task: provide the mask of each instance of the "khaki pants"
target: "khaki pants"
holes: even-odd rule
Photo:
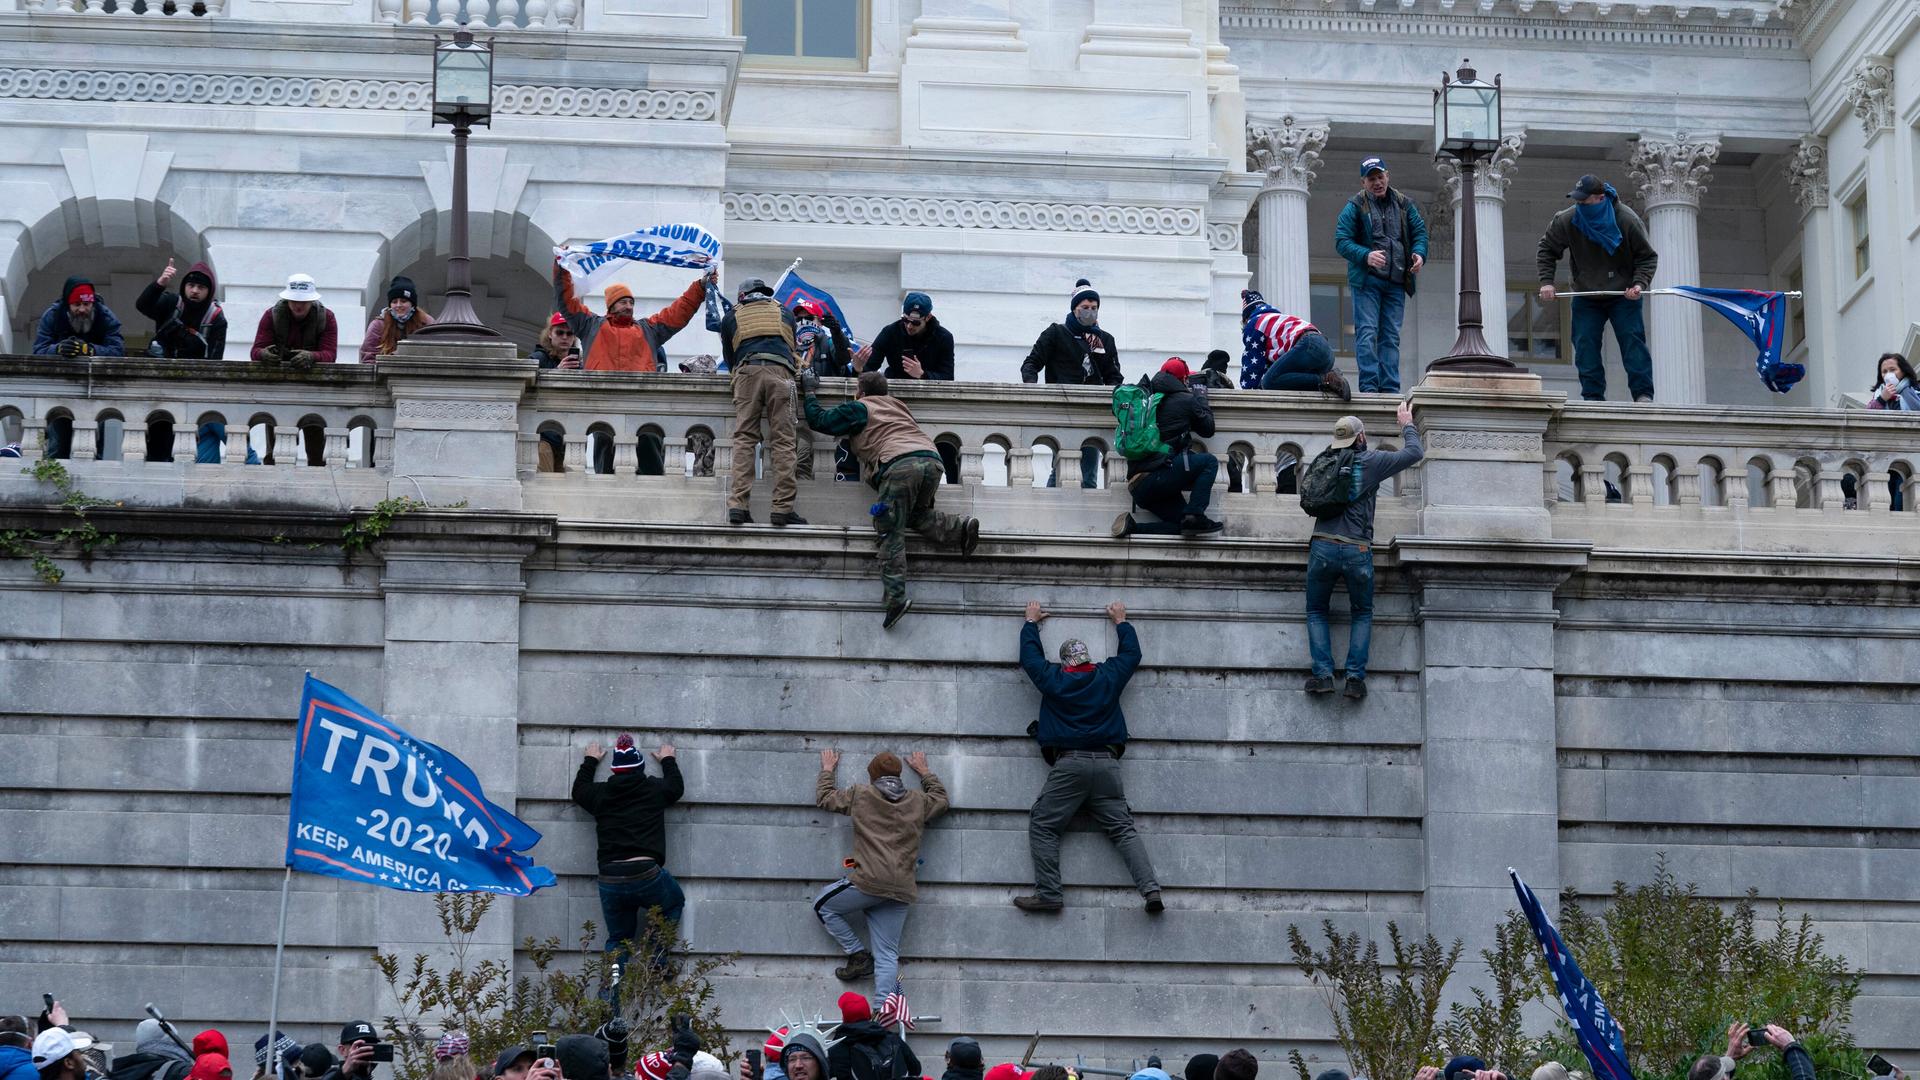
[[[747,363],[731,375],[735,415],[731,487],[728,504],[730,509],[748,509],[755,472],[754,450],[762,441],[761,426],[764,421],[773,483],[772,513],[791,514],[797,494],[795,475],[796,440],[792,393],[793,375],[778,364]]]

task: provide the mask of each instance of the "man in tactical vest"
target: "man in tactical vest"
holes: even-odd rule
[[[736,306],[718,325],[723,354],[731,375],[735,415],[728,524],[752,524],[749,504],[755,473],[755,449],[761,444],[763,423],[773,481],[771,523],[776,526],[808,524],[793,508],[797,496],[794,398],[795,319],[774,300],[773,289],[763,279],[749,278],[738,289]]]

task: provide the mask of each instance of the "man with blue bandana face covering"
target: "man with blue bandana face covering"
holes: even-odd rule
[[[1593,174],[1583,175],[1567,196],[1576,202],[1555,215],[1538,245],[1537,263],[1541,303],[1555,302],[1554,278],[1562,253],[1570,256],[1574,292],[1601,291],[1622,293],[1612,297],[1574,297],[1571,301],[1571,331],[1583,399],[1605,400],[1606,383],[1602,357],[1603,328],[1612,325],[1633,400],[1646,403],[1654,400],[1652,370],[1644,324],[1642,292],[1651,286],[1658,260],[1642,220],[1628,207],[1619,203],[1616,190]]]

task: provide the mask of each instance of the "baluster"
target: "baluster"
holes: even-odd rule
[[[204,0],[204,9],[208,17],[218,16],[224,14],[225,0]]]
[[[273,456],[275,465],[282,468],[304,466],[305,456],[301,430],[293,425],[276,425],[273,431]]]
[[[576,0],[554,0],[553,9],[553,21],[560,29],[578,29],[580,22],[580,7]]]
[[[589,472],[592,466],[588,456],[586,433],[564,436],[565,454],[561,472]]]
[[[123,466],[130,464],[139,465],[145,463],[147,425],[123,422],[119,450],[119,461]]]
[[[22,458],[27,461],[39,461],[45,454],[45,419],[38,417],[23,418],[21,434],[21,448]]]
[[[378,0],[378,15],[379,21],[387,25],[398,25],[402,18],[402,0]]]
[[[323,460],[328,467],[343,468],[347,467],[349,433],[347,428],[326,427],[324,433]]]
[[[1104,475],[1104,486],[1108,489],[1125,488],[1127,481],[1127,458],[1116,450],[1110,450],[1103,455]]]
[[[98,459],[98,446],[99,426],[95,423],[83,423],[76,420],[72,426],[70,459],[76,461],[90,461]]]
[[[816,441],[812,448],[814,475],[817,481],[831,483],[835,471],[834,443]]]
[[[1891,514],[1891,497],[1889,489],[1890,471],[1866,471],[1857,487],[1859,508],[1864,511],[1878,515]]]
[[[250,450],[250,430],[247,424],[235,424],[229,426],[227,430],[225,453],[222,465],[241,465],[245,463]]]
[[[1678,505],[1698,507],[1701,503],[1701,494],[1700,490],[1701,476],[1699,469],[1695,468],[1676,469],[1674,476]]]
[[[524,432],[518,433],[516,445],[516,470],[522,476],[529,476],[535,474],[538,468],[538,448],[540,440],[537,434]]]
[[[1770,478],[1771,496],[1771,503],[1774,508],[1789,510],[1796,508],[1796,477],[1793,468],[1789,466],[1782,471],[1777,465]]]
[[[1588,507],[1603,508],[1606,504],[1606,473],[1604,460],[1590,463],[1583,461],[1580,471],[1582,503]]]
[[[1007,456],[1008,464],[1009,488],[1032,488],[1034,480],[1034,455],[1031,447],[1017,446],[1010,449]]]
[[[105,0],[86,0],[86,6],[83,14],[92,15],[106,15]]]
[[[731,438],[722,441],[716,440],[715,447],[714,476],[722,478],[731,478],[733,450]]]
[[[1841,484],[1842,472],[1823,468],[1817,477],[1815,484],[1815,506],[1823,511],[1835,512],[1843,510],[1845,499]]]
[[[687,460],[688,448],[688,440],[683,436],[663,438],[663,476],[685,478],[690,472]]]
[[[550,25],[549,13],[550,6],[547,0],[525,0],[524,5],[526,16],[525,25],[531,29],[545,28]]]
[[[406,20],[409,25],[418,26],[428,25],[437,0],[406,0],[405,5],[407,11]]]
[[[1636,508],[1646,508],[1654,505],[1653,479],[1653,466],[1647,463],[1630,464],[1624,476],[1629,487],[1629,503]]]
[[[173,438],[172,456],[174,463],[183,465],[195,463],[197,456],[197,425],[189,425],[182,423],[175,426]]]
[[[961,483],[979,486],[984,485],[984,444],[963,444],[961,455]]]
[[[632,436],[622,435],[615,440],[613,455],[613,469],[615,474],[623,476],[634,475],[638,468],[638,435]]]
[[[376,469],[391,469],[393,462],[393,449],[394,433],[392,429],[376,429],[374,436],[374,451],[373,464]]]
[[[1721,503],[1732,513],[1741,513],[1749,508],[1749,491],[1745,469],[1741,468],[1737,471],[1731,468],[1723,468],[1720,472],[1720,485]]]
[[[1246,494],[1262,496],[1273,491],[1276,481],[1276,471],[1278,467],[1278,454],[1256,449],[1248,460],[1243,478],[1243,489]]]

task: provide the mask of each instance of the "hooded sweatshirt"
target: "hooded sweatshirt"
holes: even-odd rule
[[[217,1054],[223,1057],[230,1057],[228,1042],[222,1033],[214,1029],[207,1029],[195,1035],[191,1043],[193,1054],[196,1059],[207,1054]]]
[[[181,292],[169,292],[156,281],[149,283],[136,301],[136,309],[156,324],[154,339],[165,357],[179,359],[222,359],[227,335],[227,323],[221,306],[213,299],[218,287],[211,266],[204,262],[194,262],[180,279]],[[208,297],[198,304],[185,300],[184,290],[188,277],[203,277],[208,287]]]
[[[94,284],[85,277],[76,276],[66,279],[58,299],[43,314],[37,325],[32,352],[36,355],[57,355],[56,347],[68,338],[81,337],[92,345],[95,356],[125,356],[125,349],[120,322],[96,292],[93,321],[86,335],[76,335],[69,321],[67,298],[77,286]]]
[[[814,1058],[819,1065],[820,1075],[825,1076],[828,1069],[828,1055],[816,1038],[807,1032],[791,1034],[782,1050],[779,1063],[784,1074],[791,1074],[790,1059],[795,1053],[804,1053]]]
[[[815,798],[820,808],[851,817],[854,831],[853,865],[847,876],[854,886],[867,895],[911,904],[917,897],[916,872],[924,826],[947,809],[950,797],[938,777],[929,771],[921,777],[921,790],[905,789],[898,776],[884,776],[874,786],[857,785],[837,790],[833,770],[821,769]]]
[[[894,1062],[893,1076],[920,1077],[922,1072],[920,1061],[897,1033],[870,1019],[840,1024],[834,1032],[838,1040],[831,1051],[827,1066],[832,1080],[892,1080],[887,1074],[876,1078],[869,1075],[869,1062],[875,1059]]]
[[[12,1046],[0,1046],[0,1080],[38,1080],[39,1075],[32,1065],[32,1057],[29,1049]]]
[[[664,344],[690,321],[705,297],[705,280],[696,278],[676,300],[652,316],[637,320],[629,315],[617,317],[595,314],[576,297],[571,275],[556,265],[554,276],[556,304],[574,330],[583,351],[583,370],[669,371]],[[614,283],[605,292],[608,309],[620,299],[633,297],[629,287]]]

